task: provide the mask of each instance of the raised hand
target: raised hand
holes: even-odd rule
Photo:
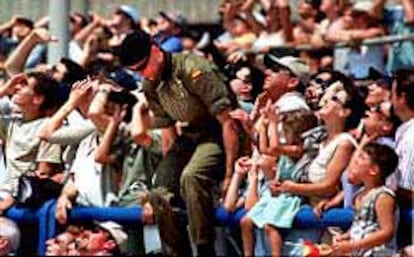
[[[36,39],[38,43],[43,43],[56,42],[58,41],[57,37],[54,36],[50,34],[48,30],[45,28],[37,28],[32,31],[32,32]]]
[[[80,80],[76,82],[72,85],[72,88],[69,97],[69,101],[76,107],[80,105],[86,98],[89,92],[91,92],[92,86],[92,82],[88,79],[83,79],[85,80]]]
[[[116,124],[120,124],[123,120],[126,114],[127,109],[127,105],[126,104],[121,106],[117,104],[117,105],[114,106],[114,110],[113,114],[110,119],[112,119],[110,120]]]
[[[0,91],[0,95],[4,96],[5,95],[11,95],[15,93],[16,91],[16,85],[17,85],[27,80],[27,77],[25,73],[20,73],[15,75],[14,75],[1,87]]]
[[[57,204],[55,216],[57,220],[60,224],[66,224],[67,220],[67,211],[72,208],[72,204],[70,200],[65,196],[60,196],[57,202]]]

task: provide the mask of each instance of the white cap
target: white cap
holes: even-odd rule
[[[119,224],[112,221],[106,221],[104,222],[96,222],[97,225],[106,231],[111,234],[112,237],[116,243],[119,248],[120,252],[123,253],[127,252],[127,248],[128,236],[123,230],[122,226]]]
[[[306,62],[302,59],[297,57],[291,56],[286,56],[279,58],[271,54],[267,54],[265,57],[265,64],[268,68],[269,67],[277,65],[284,67],[291,71],[302,83],[306,84],[309,80],[311,73],[310,68]]]
[[[129,5],[120,5],[117,9],[117,11],[121,11],[122,12],[132,19],[135,24],[137,24],[139,20],[139,14],[137,10],[133,7]]]

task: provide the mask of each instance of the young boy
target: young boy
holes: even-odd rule
[[[351,183],[356,184],[363,183],[363,188],[355,195],[355,207],[356,211],[352,225],[350,229],[347,233],[334,237],[332,247],[335,255],[365,256],[391,256],[393,251],[389,244],[394,234],[394,209],[395,201],[393,191],[385,187],[385,179],[396,169],[398,162],[398,158],[396,154],[390,147],[376,143],[368,143],[357,150],[351,161],[349,168],[349,179]]]

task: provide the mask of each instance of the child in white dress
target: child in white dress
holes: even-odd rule
[[[296,111],[286,114],[279,120],[279,116],[270,114],[272,111],[264,113],[265,119],[268,118],[268,122],[263,122],[264,125],[259,132],[260,150],[262,154],[267,154],[279,157],[277,172],[274,178],[279,181],[290,180],[294,180],[298,178],[293,172],[296,161],[300,158],[303,152],[300,134],[316,126],[316,119],[312,113],[308,111]],[[266,190],[259,200],[241,221],[242,232],[244,251],[245,256],[249,256],[253,255],[254,243],[253,228],[255,226],[259,228],[264,228],[271,248],[272,256],[281,256],[282,241],[279,229],[291,228],[295,216],[300,207],[302,201],[300,197],[289,194],[280,194],[274,197],[267,186]],[[278,129],[279,123],[281,121],[286,144],[278,144],[279,140]],[[267,142],[270,131],[270,144]],[[270,180],[264,183],[269,184]]]

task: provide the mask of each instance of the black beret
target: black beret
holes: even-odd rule
[[[120,61],[123,66],[129,66],[133,65],[137,63],[146,57],[149,56],[151,48],[152,43],[150,35],[142,31],[135,31],[128,34],[122,42],[116,51],[119,57]]]

